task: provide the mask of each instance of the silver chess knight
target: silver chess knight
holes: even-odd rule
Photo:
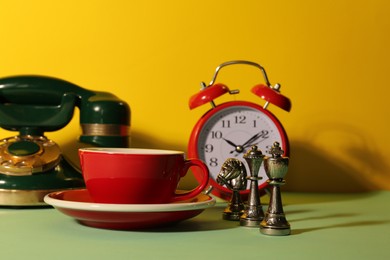
[[[241,199],[239,191],[245,189],[247,184],[247,175],[245,166],[240,160],[233,158],[229,158],[224,162],[218,175],[216,179],[217,183],[221,185],[226,187],[233,192],[232,197],[228,205],[225,209],[223,213],[223,219],[227,220],[238,221],[243,213],[244,211],[244,205]]]
[[[263,161],[264,156],[257,146],[252,146],[251,150],[248,151],[243,157],[246,161],[249,167],[250,171],[250,175],[246,178],[251,181],[250,184],[250,193],[249,193],[247,205],[243,214],[240,219],[240,225],[250,227],[258,227],[260,223],[264,217],[264,213],[260,202],[260,198],[258,184],[258,180],[262,179],[262,177],[258,177],[259,170],[261,165]]]
[[[264,218],[260,224],[260,231],[262,234],[276,236],[289,235],[291,232],[290,225],[286,219],[283,209],[281,197],[280,186],[285,183],[284,178],[288,169],[289,157],[282,157],[284,151],[280,148],[280,144],[277,142],[275,142],[269,152],[273,157],[264,157],[264,165],[265,171],[269,179],[268,182],[271,187],[271,195],[269,205]]]

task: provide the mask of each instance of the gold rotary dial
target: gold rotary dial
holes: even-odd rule
[[[55,167],[59,162],[61,158],[61,150],[57,144],[43,136],[16,136],[0,140],[0,173],[8,175],[21,176],[45,172]]]

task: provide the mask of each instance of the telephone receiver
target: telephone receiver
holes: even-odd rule
[[[64,80],[45,76],[37,76],[24,75],[0,78],[0,127],[10,131],[17,131],[18,135],[0,140],[0,205],[19,206],[32,206],[44,204],[43,198],[47,193],[58,190],[78,188],[85,187],[80,171],[64,158],[58,145],[53,141],[45,137],[45,133],[59,130],[66,126],[72,119],[76,106],[80,111],[80,123],[82,131],[79,141],[84,143],[102,147],[128,147],[130,140],[130,108],[126,102],[107,92],[91,91]]]
[[[232,94],[238,94],[240,90],[230,90],[225,84],[221,83],[215,83],[217,76],[221,69],[228,66],[235,65],[239,64],[252,66],[260,70],[264,78],[265,84],[258,84],[254,86],[251,90],[254,94],[265,100],[266,102],[262,108],[266,109],[270,102],[271,103],[286,111],[291,111],[291,103],[290,99],[280,94],[280,84],[275,84],[273,87],[270,83],[266,72],[264,68],[259,64],[251,61],[241,60],[235,60],[221,63],[216,69],[213,77],[208,86],[203,81],[201,84],[202,88],[200,92],[192,96],[189,101],[189,105],[190,109],[192,109],[207,103],[210,103],[213,108],[217,107],[213,101],[218,97],[227,93]]]

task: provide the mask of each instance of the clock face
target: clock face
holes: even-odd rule
[[[246,166],[248,175],[250,174],[248,166],[243,156],[251,147],[255,145],[262,151],[263,155],[270,156],[267,152],[272,145],[276,141],[280,143],[283,149],[287,149],[287,138],[283,128],[275,117],[268,111],[253,103],[237,101],[226,103],[211,110],[211,115],[204,117],[199,128],[197,139],[197,157],[204,161],[208,166],[210,172],[211,182],[211,186],[216,186],[226,192],[230,192],[227,188],[219,186],[215,181],[221,169],[222,164],[229,158],[236,158],[242,161]],[[259,181],[260,188],[265,187],[267,178],[263,166],[261,166],[258,176],[263,178]],[[249,180],[247,189],[249,189],[250,182]]]

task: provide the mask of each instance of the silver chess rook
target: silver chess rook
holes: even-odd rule
[[[264,218],[260,224],[260,233],[267,235],[278,236],[289,235],[291,232],[290,225],[287,220],[284,213],[282,203],[280,188],[280,186],[285,183],[284,178],[288,169],[289,157],[282,157],[284,151],[280,148],[280,144],[277,142],[275,142],[269,152],[273,157],[264,157],[264,165],[265,171],[269,179],[268,182],[271,187],[271,195],[269,205]]]
[[[260,198],[258,184],[258,180],[262,179],[262,177],[258,177],[259,170],[261,165],[263,161],[264,156],[257,146],[252,146],[251,150],[248,151],[243,157],[246,161],[250,170],[250,175],[246,178],[251,181],[250,186],[250,192],[248,198],[248,202],[243,214],[240,219],[240,225],[250,227],[258,227],[260,223],[264,217],[264,213],[260,202]]]

